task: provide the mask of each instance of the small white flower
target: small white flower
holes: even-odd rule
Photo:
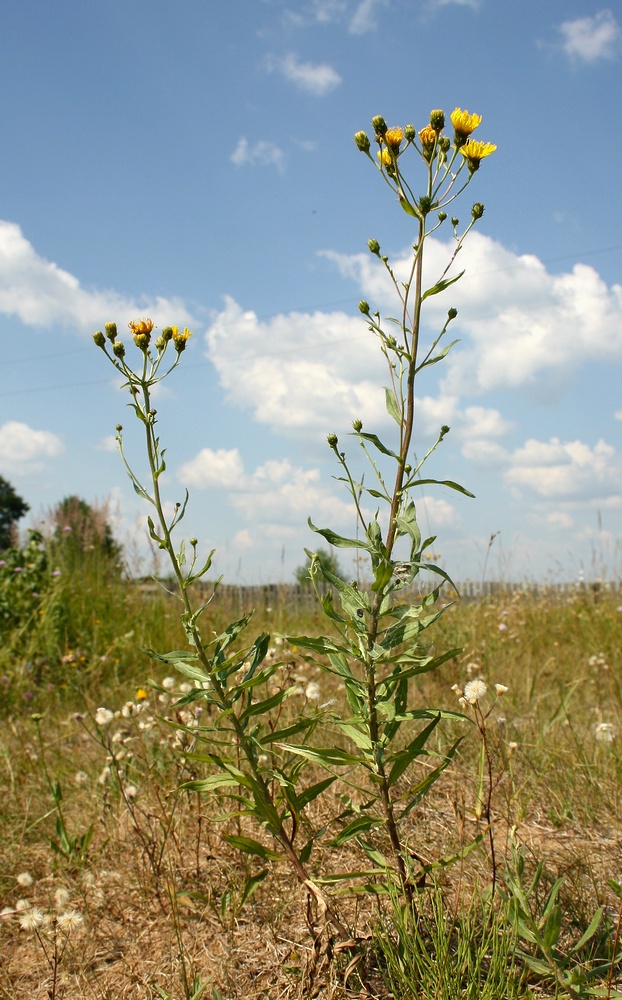
[[[16,902],[15,906],[15,910],[18,912],[26,910],[31,907],[31,903],[28,899],[21,898]]]
[[[612,723],[600,722],[595,729],[595,738],[599,741],[611,743],[615,737],[615,727]]]
[[[83,917],[77,910],[69,909],[58,916],[57,921],[59,927],[66,933],[68,933],[80,926],[83,922]]]
[[[74,781],[77,785],[81,785],[86,783],[89,779],[89,775],[85,771],[81,770],[74,775]]]
[[[28,872],[22,872],[16,876],[16,880],[18,884],[23,887],[28,887],[32,885],[34,881],[32,875]]]
[[[44,920],[44,913],[38,908],[34,907],[29,909],[20,919],[20,925],[23,930],[29,931],[34,930],[43,924]]]
[[[501,696],[502,695],[508,691],[508,687],[502,684],[495,684],[495,689],[497,696]]]
[[[305,691],[306,698],[310,701],[318,701],[320,697],[321,693],[319,683],[312,681],[307,684]]]
[[[175,686],[175,678],[170,676],[166,676],[162,681],[162,686],[167,690],[172,690]]]
[[[121,715],[125,718],[131,717],[137,713],[137,706],[131,701],[127,701],[124,705],[121,710]]]
[[[95,721],[97,725],[102,726],[106,726],[112,721],[114,717],[114,713],[108,709],[104,707],[99,707],[95,715]]]
[[[468,681],[464,690],[464,696],[469,704],[473,705],[480,701],[487,693],[487,686],[483,680],[476,680]]]
[[[179,687],[179,692],[183,694],[188,693],[194,687],[188,682],[183,682]]]
[[[462,689],[458,684],[454,684],[453,686],[452,684],[451,690],[455,693],[458,698],[462,697],[464,693]]]
[[[124,788],[125,795],[128,799],[132,799],[136,798],[137,794],[137,789],[135,785],[129,784]]]
[[[518,743],[512,741],[507,744],[508,748],[509,751],[512,752],[518,748]]]
[[[500,631],[504,631],[508,630],[508,625],[503,622],[502,622],[498,624],[498,630]]]

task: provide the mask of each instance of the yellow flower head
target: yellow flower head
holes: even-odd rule
[[[482,120],[482,117],[476,114],[469,114],[469,112],[456,108],[452,113],[450,117],[454,128],[454,141],[459,148],[464,143],[470,134],[478,127]]]
[[[134,335],[139,334],[150,334],[154,328],[154,322],[149,318],[131,320],[128,325],[130,330]]]
[[[476,171],[479,167],[481,159],[491,154],[497,149],[496,145],[473,140],[470,140],[460,147],[460,152],[467,159],[469,170],[472,172]]]
[[[136,693],[136,697],[138,701],[143,701],[147,699],[148,698],[148,694],[146,690],[142,688],[139,688]]]
[[[388,149],[384,149],[386,150],[378,151],[377,156],[382,166],[387,167],[393,167],[393,158],[391,154]]]
[[[184,351],[188,340],[192,336],[192,332],[188,328],[184,328],[183,333],[180,333],[178,327],[172,327],[172,336],[174,347],[178,354]]]
[[[429,161],[431,160],[437,138],[437,131],[430,125],[428,125],[419,131],[419,137],[422,147],[424,158]]]
[[[387,130],[385,134],[384,139],[388,147],[396,153],[399,149],[400,145],[404,138],[404,133],[401,127],[392,127]]]

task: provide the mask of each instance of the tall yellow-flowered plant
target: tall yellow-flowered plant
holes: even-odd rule
[[[364,300],[359,305],[388,365],[389,384],[385,387],[386,409],[396,425],[392,440],[382,440],[354,420],[353,433],[373,470],[373,486],[356,477],[335,433],[327,440],[344,474],[340,477],[351,494],[357,521],[357,537],[345,538],[329,528],[310,526],[333,546],[354,549],[370,562],[371,587],[344,583],[311,555],[310,574],[332,626],[332,634],[319,638],[296,635],[289,640],[321,656],[317,663],[342,681],[351,713],[348,719],[333,717],[334,729],[352,742],[347,768],[355,763],[365,776],[366,802],[340,832],[339,843],[355,839],[378,869],[378,842],[369,836],[373,830],[388,847],[392,859],[382,862],[397,873],[404,893],[410,898],[413,879],[409,860],[416,848],[404,831],[406,818],[447,766],[460,741],[454,744],[433,770],[417,768],[418,758],[427,755],[427,741],[446,712],[411,707],[410,687],[417,675],[436,669],[458,650],[435,654],[425,632],[443,613],[438,603],[446,571],[424,557],[434,538],[424,539],[418,526],[416,496],[421,487],[437,484],[470,496],[469,491],[449,478],[440,482],[424,476],[421,469],[450,429],[443,425],[421,461],[413,453],[416,379],[424,369],[443,360],[454,343],[442,343],[457,310],[448,309],[446,322],[430,344],[422,345],[422,318],[426,300],[447,290],[462,276],[447,274],[469,231],[484,214],[484,204],[476,201],[464,226],[453,213],[454,204],[470,183],[482,160],[493,153],[497,147],[470,138],[483,119],[457,107],[450,116],[454,136],[445,135],[446,116],[442,110],[432,110],[428,122],[417,131],[414,125],[389,127],[382,116],[373,118],[373,140],[363,130],[355,134],[356,147],[367,156],[414,224],[413,255],[406,281],[398,281],[376,238],[367,247],[389,274],[399,306],[399,320],[386,320]],[[422,271],[427,239],[449,224],[455,244],[447,266],[434,285],[424,288]],[[417,598],[403,599],[424,567],[438,575],[439,584]],[[312,750],[289,747],[292,752],[310,756],[334,771],[335,765],[330,746]],[[338,595],[339,606],[317,586],[323,578]],[[405,723],[408,734],[405,740],[395,740]],[[375,513],[366,512],[365,498],[370,500]]]

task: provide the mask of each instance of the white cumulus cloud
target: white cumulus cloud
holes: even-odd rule
[[[587,63],[592,63],[602,59],[612,59],[619,53],[622,36],[622,32],[611,10],[605,9],[598,12],[593,16],[588,16],[563,22],[558,29],[562,37],[562,49],[572,59]]]
[[[44,327],[58,324],[90,333],[108,320],[117,320],[120,326],[138,315],[149,314],[158,325],[174,323],[189,326],[193,325],[192,317],[180,299],[151,298],[129,299],[112,290],[89,289],[82,287],[75,276],[39,255],[23,234],[19,225],[0,219],[0,313],[16,316],[26,325]]]
[[[183,464],[178,471],[178,478],[184,483],[200,489],[216,488],[229,489],[234,489],[242,483],[244,478],[244,469],[242,459],[237,448],[229,450],[204,448],[191,460]]]
[[[7,421],[0,428],[0,468],[9,474],[30,473],[38,471],[43,468],[45,461],[62,453],[64,449],[62,441],[52,432],[34,429],[24,423],[16,421]]]
[[[385,6],[388,0],[361,0],[356,9],[351,19],[349,26],[349,33],[359,35],[364,34],[375,29],[377,25],[375,14],[379,5]]]
[[[238,167],[249,165],[274,166],[281,174],[284,170],[285,157],[282,149],[276,145],[263,140],[258,141],[251,145],[245,137],[240,137],[235,149],[230,158],[234,165]]]
[[[589,500],[617,497],[622,489],[622,460],[613,447],[600,439],[593,448],[579,440],[564,442],[553,436],[549,441],[527,440],[524,445],[513,453],[510,466],[505,473],[505,481],[510,486],[526,488],[541,497]]]
[[[324,96],[337,87],[342,81],[337,71],[328,64],[318,64],[300,61],[297,55],[292,52],[281,58],[269,57],[265,63],[269,71],[277,70],[289,81],[302,90],[315,96]]]

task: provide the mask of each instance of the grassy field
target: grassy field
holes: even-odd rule
[[[460,646],[462,653],[416,683],[418,703],[455,711],[466,682],[483,680],[488,687],[468,721],[446,720],[435,729],[434,751],[441,756],[458,736],[465,737],[446,772],[409,815],[408,839],[419,917],[407,912],[396,895],[352,890],[336,896],[352,942],[314,943],[313,919],[307,921],[304,895],[286,863],[240,853],[224,836],[258,835],[220,799],[178,789],[182,782],[207,773],[207,765],[192,757],[203,720],[191,704],[178,706],[187,679],[148,658],[141,648],[184,649],[177,603],[158,590],[122,578],[111,560],[66,555],[57,580],[50,560],[46,588],[13,622],[5,619],[0,667],[2,695],[0,845],[0,998],[210,998],[367,997],[553,996],[614,995],[621,989],[619,953],[622,813],[620,795],[622,768],[622,610],[614,593],[579,591],[554,599],[521,592],[451,606],[434,629],[436,650]],[[332,679],[280,636],[319,633],[326,625],[314,612],[292,614],[284,588],[272,608],[257,613],[252,633],[271,632],[270,657],[282,663],[279,674],[296,690],[287,702],[292,713],[331,703],[331,711],[346,712]],[[316,876],[361,864],[357,839],[330,847],[338,816],[357,796],[344,774],[312,807],[313,828],[320,831],[311,868]],[[217,599],[207,612],[216,631],[238,612]],[[539,932],[549,936],[550,966],[536,945]],[[414,765],[420,778],[432,764],[426,756]],[[580,939],[600,912],[598,927],[583,945]],[[496,892],[491,902],[491,850],[494,854]],[[529,914],[517,911],[523,897]],[[596,968],[593,981],[581,975]]]

